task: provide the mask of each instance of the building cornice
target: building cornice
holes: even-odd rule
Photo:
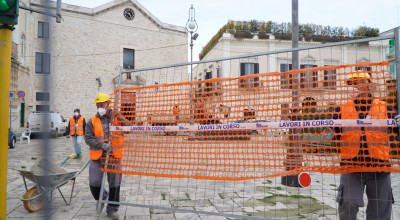
[[[278,44],[277,43],[289,44],[292,45],[292,41],[290,40],[271,39],[267,39],[249,38],[244,38],[226,37],[221,37],[219,40],[220,42],[225,41],[234,41],[253,42],[265,42]],[[313,41],[299,41],[299,44],[302,45],[320,45],[325,43]],[[367,45],[371,47],[382,47],[382,45],[371,43]]]
[[[186,27],[180,26],[164,23],[159,20],[145,8],[136,0],[114,0],[94,8],[90,8],[74,5],[62,3],[62,11],[72,13],[84,15],[89,16],[95,16],[113,9],[122,5],[126,3],[130,3],[138,10],[147,18],[159,28],[161,29],[173,31],[181,33],[186,33]],[[31,0],[30,5],[36,7],[46,9],[44,8],[56,9],[56,2],[50,2],[50,6],[45,6],[41,0]]]

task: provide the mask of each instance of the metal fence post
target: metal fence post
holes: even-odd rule
[[[101,184],[101,188],[99,197],[97,207],[97,213],[100,214],[102,210],[101,209],[101,204],[103,201],[103,195],[105,183],[106,175],[107,172],[103,172],[102,180]],[[109,155],[107,154],[105,159],[105,163],[107,163],[108,159]],[[105,165],[105,169],[107,169],[107,164]]]
[[[400,112],[400,98],[398,90],[399,92],[400,90],[400,53],[400,38],[399,27],[396,27],[394,30],[395,49],[395,62],[396,80],[396,84],[397,98],[398,112]]]

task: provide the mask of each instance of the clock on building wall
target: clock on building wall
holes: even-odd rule
[[[132,8],[126,8],[123,13],[124,17],[128,20],[130,20],[134,19],[135,15],[135,14]]]

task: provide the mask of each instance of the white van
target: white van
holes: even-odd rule
[[[53,137],[55,138],[59,136],[59,134],[64,134],[66,130],[66,128],[68,124],[67,120],[63,118],[63,116],[56,112],[51,111],[49,112],[35,111],[30,114],[28,118],[27,124],[27,128],[31,130],[31,134],[49,134]]]

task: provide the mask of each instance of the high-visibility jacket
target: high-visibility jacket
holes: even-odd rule
[[[84,130],[83,125],[84,121],[84,117],[79,117],[77,122],[75,124],[75,116],[72,116],[70,120],[70,135],[75,135],[76,132],[76,135],[80,135],[80,136],[84,135]]]
[[[179,108],[175,106],[173,108],[173,113],[175,116],[179,115]]]
[[[340,155],[342,159],[351,159],[357,156],[360,149],[360,142],[361,136],[366,136],[366,142],[368,146],[369,156],[376,159],[389,160],[389,155],[390,149],[388,141],[389,139],[387,131],[387,127],[365,127],[363,131],[360,127],[343,127],[342,130],[341,140],[343,145],[340,151],[341,151]],[[379,100],[374,100],[371,105],[370,110],[363,113],[368,113],[371,119],[387,119],[387,103]],[[350,101],[341,105],[341,119],[359,119],[359,113],[362,113],[356,110],[356,106],[354,101]]]
[[[112,147],[112,152],[115,158],[120,159],[123,157],[124,153],[123,142],[124,142],[123,133],[122,131],[114,131],[112,137],[111,135],[110,144]],[[96,116],[92,116],[91,119],[93,125],[93,129],[95,137],[100,141],[104,143],[108,141],[109,141],[109,140],[104,138],[104,132],[100,118]],[[90,149],[90,159],[93,160],[97,160],[101,158],[103,151],[103,150],[94,149]],[[115,117],[115,121],[114,125],[119,127],[120,123]]]

